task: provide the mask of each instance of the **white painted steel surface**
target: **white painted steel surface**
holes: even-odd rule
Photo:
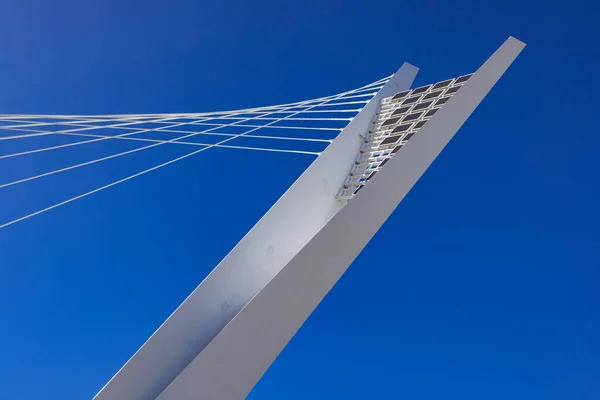
[[[336,200],[335,195],[345,179],[349,166],[353,161],[361,143],[360,135],[368,129],[380,100],[410,87],[418,69],[410,64],[404,64],[388,82],[276,203],[223,260],[93,399],[100,400],[143,400],[156,398],[223,328],[314,236],[346,203]],[[192,398],[205,398],[199,394]]]
[[[463,87],[387,164],[355,197],[330,220],[291,260],[208,344],[157,399],[162,400],[213,399],[224,400],[240,400],[247,395],[288,342],[365,246],[509,66],[524,47],[523,43],[510,37]],[[261,259],[261,264],[268,262],[259,255],[270,242],[261,242],[256,252],[251,252],[253,259]],[[294,231],[301,228],[295,225],[278,226],[282,234],[287,230]],[[321,213],[315,226],[327,220],[330,214]],[[336,187],[332,186],[327,188],[325,197],[334,196]],[[303,202],[297,203],[290,199],[292,207],[302,207]],[[260,278],[254,288],[265,282],[269,278]],[[325,191],[324,185],[320,182],[316,185]],[[320,177],[313,177],[313,182],[319,181]],[[351,145],[344,145],[344,153]],[[245,274],[243,279],[254,279]],[[113,399],[124,399],[124,397],[109,397]],[[311,233],[307,232],[302,237],[308,237]],[[219,298],[216,293],[208,293]],[[136,393],[134,398],[142,398]]]

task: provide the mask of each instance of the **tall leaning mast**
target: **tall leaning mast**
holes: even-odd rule
[[[94,400],[237,400],[245,398],[298,330],[358,255],[523,49],[525,44],[511,37],[476,71],[472,74],[409,90],[419,69],[405,63],[262,218],[99,392]]]

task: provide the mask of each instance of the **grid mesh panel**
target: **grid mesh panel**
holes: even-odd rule
[[[407,91],[403,91],[382,100],[378,110],[369,130],[365,133],[363,143],[343,185],[336,196],[341,200],[349,200],[390,160],[426,123],[464,84],[473,74],[469,74],[458,78],[446,80]]]

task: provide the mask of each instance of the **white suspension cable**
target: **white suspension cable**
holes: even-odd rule
[[[75,126],[92,126],[96,128],[102,127],[102,125],[89,125],[95,123],[111,121],[123,121],[125,120],[113,119],[69,120],[63,120],[51,123],[45,122],[39,122],[31,123],[28,121],[17,119],[5,119],[5,121],[18,123],[15,125],[0,125],[0,129],[5,129],[10,130],[35,127],[60,125]],[[308,113],[356,113],[360,111],[360,109],[344,109],[342,110],[319,110],[305,111]],[[148,123],[156,123],[156,121],[142,121],[127,119],[126,120],[131,121],[118,126],[114,125],[108,127],[119,127],[129,125]],[[232,115],[228,114],[226,115],[212,116],[216,119],[233,119]],[[267,114],[267,112],[260,111],[262,112],[251,112],[239,113],[242,114]],[[276,111],[279,113],[292,113],[296,111]],[[43,131],[52,134],[52,131]],[[238,117],[235,119],[241,119],[244,117]],[[193,118],[197,118],[199,116],[192,116]],[[6,140],[3,137],[2,140]],[[186,116],[190,117],[191,115]]]
[[[69,147],[105,140],[109,138],[96,138],[94,139],[37,149],[1,156],[0,158],[4,158],[20,156]],[[31,134],[29,137],[34,136],[42,136],[48,134],[60,134],[76,132],[85,130],[96,129],[119,128],[128,125],[132,125],[137,122],[125,122],[127,123],[105,126],[80,128],[44,133]],[[361,88],[346,92],[333,96],[323,98],[320,104],[309,106],[312,108],[325,105],[331,101],[351,97],[353,93],[360,92],[376,84],[374,83]],[[111,139],[130,136],[150,131],[157,131],[184,125],[191,123],[189,122],[151,129],[146,129],[131,133],[111,136]],[[151,122],[163,122],[166,120],[173,120],[182,115],[191,116],[190,114],[173,114],[171,118],[163,118],[156,121],[145,121],[146,123]],[[291,103],[296,107],[305,103],[311,103],[315,100],[308,100],[303,103]],[[4,140],[15,139],[15,136],[5,138]],[[220,118],[215,117],[213,118],[206,118],[204,121]],[[266,124],[261,127],[267,127],[273,124]],[[293,115],[296,115],[299,113],[307,110],[303,110]],[[210,129],[201,133],[214,130]],[[227,123],[221,126],[229,126]],[[126,116],[132,118],[135,116]],[[203,121],[194,121],[196,123]],[[8,129],[5,125],[4,129]],[[276,114],[276,111],[271,112]],[[235,114],[242,114],[241,112]]]
[[[271,129],[278,129],[301,130],[329,131],[335,131],[339,132],[343,128],[318,127],[291,126],[273,125],[268,126],[264,125],[237,124],[236,124],[237,127],[251,127]],[[198,125],[203,126],[218,126],[223,127],[228,125],[226,124],[213,123],[203,122],[196,123],[192,123],[189,125],[196,126]],[[170,130],[160,130],[166,132],[174,132],[176,131]],[[211,135],[215,135],[215,133],[211,133]],[[126,129],[132,129],[131,127]]]
[[[277,108],[288,107],[294,105],[307,104],[313,102],[320,102],[326,99],[345,99],[373,95],[389,80],[390,76],[377,81],[354,90],[334,95],[291,103],[269,106],[233,110],[225,112],[221,111],[189,114],[183,113],[151,114],[116,114],[94,115],[87,116],[83,115],[52,115],[42,114],[38,115],[28,114],[12,114],[10,115],[0,114],[0,121],[9,120],[16,118],[21,119],[53,119],[64,120],[97,118],[101,118],[101,122],[114,121],[121,121],[129,119],[152,118],[167,118],[171,119],[182,118],[186,118],[192,115],[196,117],[212,116],[219,114],[239,113],[242,111],[249,112],[265,110],[270,110]],[[357,93],[368,90],[375,90],[375,92],[366,94],[356,95]],[[60,122],[48,122],[45,124],[60,124]],[[345,96],[346,94],[356,94],[351,97]]]
[[[55,131],[50,133],[44,130],[16,127],[9,128],[0,126],[0,131],[5,130],[9,131],[28,132],[36,133],[32,134],[9,136],[0,136],[0,140],[7,140],[25,138],[39,136],[38,133],[47,134],[53,134],[62,135],[69,134],[80,131],[79,129]],[[339,132],[342,128],[299,126],[293,126],[275,125],[267,126],[263,125],[235,124],[239,127],[260,127],[268,129],[310,130],[321,131],[335,131]],[[198,126],[220,126],[222,127],[230,125],[229,123],[207,122],[189,122],[185,125]],[[69,124],[74,126],[89,127],[87,130],[96,129],[111,129],[110,127],[96,126],[92,126],[81,124]],[[161,132],[173,132],[177,133],[181,132],[186,133],[190,131],[174,130],[161,127],[155,129],[160,129]],[[138,131],[139,128],[128,127],[119,125],[118,130],[131,130]],[[216,133],[210,133],[210,135],[216,135]],[[118,136],[108,135],[111,137],[116,137]],[[152,123],[157,123],[156,121]]]
[[[127,181],[132,179],[184,159],[216,146],[224,144],[236,138],[236,137],[230,137],[212,145],[199,149],[187,154],[137,173],[90,191],[84,193],[53,205],[0,225],[0,229],[7,227],[16,223],[30,218],[82,198]],[[254,128],[246,133],[250,133],[258,128]],[[274,121],[269,124],[276,123]],[[245,135],[241,134],[238,137]],[[286,116],[281,119],[287,118]],[[289,115],[293,116],[294,114]]]
[[[151,131],[160,131],[166,128],[173,128],[189,124],[187,121],[158,128],[151,128],[139,130],[129,133],[92,139],[73,143],[69,143],[60,145],[20,152],[0,157],[0,158],[4,158],[22,156],[42,152],[59,149],[106,140],[130,136]],[[80,128],[53,132],[48,134],[62,134],[85,131],[87,130],[107,128],[105,127],[86,127]],[[211,120],[211,118],[207,118],[192,122],[197,122]],[[168,118],[163,120],[176,120],[179,118]],[[109,128],[116,128],[119,126],[110,126]]]
[[[306,138],[300,137],[274,136],[264,135],[247,135],[248,138],[281,140],[302,141],[313,142],[330,143],[331,139]],[[66,132],[57,134],[63,135],[81,137],[90,137],[112,139],[123,140],[146,141],[150,141],[153,139],[107,135],[84,133],[73,133]],[[177,130],[167,129],[163,129],[158,132],[175,133],[183,133],[187,134],[196,133],[200,135],[213,136],[237,136],[237,134],[228,133],[206,132],[200,132]],[[17,139],[26,138],[37,135],[35,133],[29,134],[11,136],[8,138]],[[241,127],[256,127],[263,128],[260,125],[234,125]],[[43,131],[32,129],[19,130],[19,131],[30,132],[43,132]],[[7,155],[0,155],[0,159],[13,157],[9,154]],[[160,142],[166,142],[166,140],[154,140]],[[280,127],[271,126],[267,128],[278,128]],[[340,129],[332,129],[330,130],[340,131]],[[205,125],[216,125],[214,124],[202,124]],[[221,124],[216,124],[220,127],[221,127]],[[179,144],[183,144],[183,142],[178,142]],[[135,128],[126,128],[131,129],[135,130]]]
[[[214,145],[190,142],[171,142],[151,139],[131,138],[131,140],[135,140],[158,143],[162,144],[169,143],[202,147],[208,147],[236,149],[255,151],[261,151],[281,153],[289,153],[319,156],[321,152],[316,152],[297,150],[280,149],[259,147],[227,145]],[[133,153],[144,148],[140,148],[125,152],[78,164],[29,177],[2,184],[0,184],[0,189],[16,185],[37,179],[49,176],[93,164],[103,161]]]
[[[100,162],[131,154],[169,143],[173,143],[174,141],[188,138],[197,135],[195,132],[181,137],[177,139],[173,139],[166,141],[160,141],[160,142],[130,150],[118,153],[97,159],[54,170],[46,173],[12,182],[1,185],[0,187],[6,187],[48,176],[68,171],[90,165]],[[106,137],[110,139],[114,137]],[[99,141],[103,139],[95,139]],[[241,134],[236,136],[240,136]]]
[[[43,133],[33,134],[27,137],[38,136],[52,135],[60,133],[66,133],[83,131],[95,129],[101,129],[120,128],[127,125],[139,124],[139,122],[128,122],[130,123],[117,124],[106,126],[93,126],[81,128],[51,132],[43,131],[41,132]],[[42,149],[31,151],[31,153],[45,151],[75,145],[75,144],[65,144],[67,145],[56,146],[49,148]],[[146,123],[170,121],[178,119],[179,118],[163,118]],[[10,140],[15,139],[21,137],[10,136],[6,137],[0,137],[0,140]],[[0,129],[9,130],[20,130],[18,126],[13,128],[4,126],[5,127],[0,126]],[[94,140],[92,141],[86,141],[85,143],[93,142],[98,140]],[[85,142],[78,142],[77,144],[82,144]],[[186,123],[181,123],[177,125],[183,125]],[[147,131],[152,129],[148,129]]]
[[[164,141],[159,141],[149,145],[115,154],[97,159],[58,169],[45,173],[7,183],[0,185],[0,188],[7,187],[30,181],[68,171],[86,166],[111,159],[127,155],[169,143],[172,143],[201,134],[199,133],[191,133],[182,137]],[[254,128],[254,129],[240,134],[234,135],[225,141],[231,140],[247,134],[261,128]],[[301,110],[295,114],[291,114],[282,118],[274,119],[272,123],[273,124],[283,119],[291,119],[295,115],[302,112]],[[261,117],[244,118],[242,121],[261,119]],[[204,145],[208,147],[218,147],[219,144],[215,145]],[[103,136],[103,138],[115,138],[112,136]],[[236,122],[232,122],[229,126],[235,126]],[[260,150],[267,151],[265,147]],[[220,128],[216,126],[213,130]],[[274,111],[273,114],[278,112]]]

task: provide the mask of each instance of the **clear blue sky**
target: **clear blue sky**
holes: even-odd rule
[[[416,85],[472,72],[511,34],[529,46],[404,201],[256,387],[250,399],[408,399],[413,400],[600,399],[600,138],[598,130],[599,8],[597,1],[312,1],[137,1],[21,1],[0,3],[0,113],[113,113],[196,112],[282,103],[336,93],[385,77],[407,60],[421,68]],[[216,149],[33,219],[0,231],[0,399],[90,399],[311,162],[311,157]],[[181,149],[163,146],[158,150],[96,166],[72,174],[0,191],[0,222],[181,154]],[[80,151],[18,161],[0,160],[1,183],[95,154]]]

